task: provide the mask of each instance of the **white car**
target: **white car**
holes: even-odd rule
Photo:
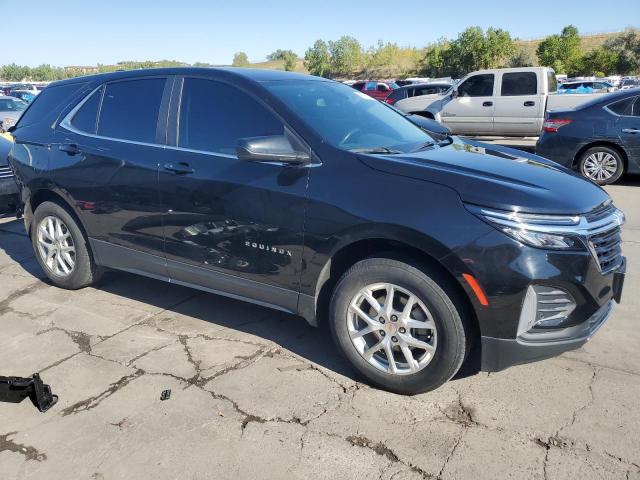
[[[20,99],[8,96],[0,96],[0,121],[2,124],[1,128],[5,131],[16,123],[28,105],[27,103]]]

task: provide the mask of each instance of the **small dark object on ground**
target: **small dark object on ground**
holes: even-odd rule
[[[162,391],[160,398],[161,401],[167,400],[170,398],[171,394],[171,389],[167,389]]]
[[[29,397],[34,405],[38,408],[40,412],[45,412],[58,402],[58,395],[52,394],[50,386],[43,383],[38,373],[34,373],[31,377],[8,377],[0,376],[0,401],[14,403],[19,403],[25,398]]]

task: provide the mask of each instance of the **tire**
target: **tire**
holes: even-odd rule
[[[30,235],[36,259],[52,283],[58,287],[71,290],[79,289],[93,284],[98,281],[102,273],[94,261],[88,245],[87,239],[80,228],[76,219],[67,209],[53,202],[47,201],[39,205],[35,211],[32,219]],[[48,259],[45,254],[53,248],[59,253],[66,248],[65,252],[59,255],[55,253]],[[41,240],[53,246],[48,249],[42,245]],[[51,232],[55,232],[56,237],[52,240]],[[39,231],[42,225],[45,231]],[[60,224],[60,229],[56,228]]]
[[[598,146],[587,149],[581,156],[578,163],[580,172],[584,177],[599,185],[607,185],[615,183],[621,176],[624,171],[624,162],[619,152],[612,148],[604,146]],[[598,169],[598,165],[603,166]]]
[[[457,373],[467,353],[471,338],[462,319],[463,305],[439,273],[426,268],[418,269],[402,261],[386,258],[368,258],[355,264],[341,277],[332,295],[329,314],[329,323],[333,338],[338,347],[353,367],[373,385],[392,392],[411,395],[433,390],[445,383]],[[367,350],[385,339],[392,349],[391,356],[395,359],[393,368],[386,352],[378,351],[366,360]],[[388,305],[384,291],[388,292],[382,284],[390,284],[394,286],[393,312],[397,313],[395,321],[385,310]],[[411,323],[405,323],[407,317],[402,318],[410,293],[418,300],[411,314]],[[426,318],[430,320],[436,329],[404,328]],[[412,343],[417,339],[429,345],[435,350],[419,349]],[[372,287],[370,296],[377,302],[380,309],[367,300],[363,289]],[[351,334],[366,331],[371,326],[372,332],[352,340]],[[363,321],[363,317],[354,311],[352,304],[368,315],[369,321]],[[407,345],[413,359],[414,371],[409,368],[410,361],[405,353]],[[380,328],[387,329],[384,334],[376,330],[384,316],[388,318]],[[378,316],[378,326],[369,322]],[[383,312],[380,316],[370,314],[375,311]]]

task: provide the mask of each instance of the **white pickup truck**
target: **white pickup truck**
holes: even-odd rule
[[[555,72],[551,68],[541,67],[524,67],[474,71],[462,78],[459,83],[445,93],[412,97],[396,102],[394,106],[408,113],[422,115],[437,120],[451,129],[454,134],[493,136],[538,136],[541,131],[546,110],[572,108],[601,94],[558,94]]]

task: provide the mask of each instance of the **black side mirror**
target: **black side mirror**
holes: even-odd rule
[[[16,128],[16,125],[13,125],[7,129],[7,132],[10,133],[14,132]]]
[[[310,159],[310,155],[306,152],[296,151],[292,146],[288,138],[284,135],[276,135],[272,136],[252,137],[239,139],[236,148],[236,154],[239,159],[260,162],[270,162],[283,163],[293,165],[298,165],[307,163]]]

